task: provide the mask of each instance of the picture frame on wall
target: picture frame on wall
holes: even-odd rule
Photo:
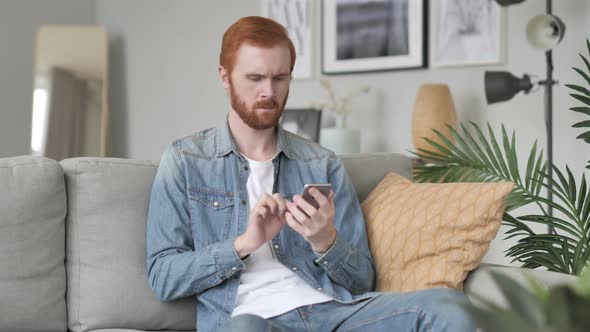
[[[437,0],[432,2],[431,11],[432,22],[430,36],[430,63],[432,67],[469,66],[503,64],[505,50],[504,11],[495,1],[483,0]]]
[[[322,0],[322,73],[327,74],[340,74],[422,68],[427,67],[427,0]]]
[[[312,63],[312,31],[311,8],[311,0],[261,0],[261,15],[272,19],[282,24],[287,30],[295,48],[296,54],[296,62],[292,72],[293,79],[309,79],[313,78]]]
[[[314,142],[319,142],[322,111],[318,109],[285,109],[280,119],[280,123],[283,129],[308,139]]]

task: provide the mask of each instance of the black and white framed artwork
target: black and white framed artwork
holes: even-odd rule
[[[431,35],[431,56],[430,63],[434,67],[480,65],[501,64],[504,57],[504,38],[503,9],[493,0],[435,0],[431,8],[433,21]]]
[[[427,28],[426,21],[426,1],[422,0],[322,0],[322,70],[324,74],[341,74],[345,73],[420,68],[425,67],[427,62],[426,37]]]
[[[296,62],[292,74],[294,79],[308,79],[313,77],[312,72],[312,25],[310,11],[311,0],[262,0],[262,16],[268,17],[280,23],[285,26],[294,45],[296,52]]]

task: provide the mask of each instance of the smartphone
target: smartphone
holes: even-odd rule
[[[315,188],[321,192],[325,197],[328,197],[329,193],[332,188],[331,184],[306,184],[304,187],[301,197],[306,201],[316,208],[316,209],[319,208],[319,204],[315,199],[309,192],[309,189],[314,188]]]

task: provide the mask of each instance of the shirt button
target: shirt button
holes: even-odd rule
[[[249,166],[247,164],[245,167],[244,165],[244,170],[247,171],[249,170]]]
[[[213,204],[214,207],[218,207],[219,204],[216,200]]]
[[[231,269],[234,271],[238,270],[237,269],[237,267],[232,267]]]
[[[329,263],[326,261],[324,261],[323,264],[326,265]]]
[[[294,271],[297,271],[298,270],[297,267],[292,267],[293,272]]]
[[[318,291],[322,291],[322,288],[320,287],[317,288]]]
[[[274,249],[278,250],[279,249],[279,245],[277,244],[275,244],[274,247]]]
[[[244,205],[248,204],[247,203],[247,201],[245,200],[241,200],[241,203]]]

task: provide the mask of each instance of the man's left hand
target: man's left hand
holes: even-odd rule
[[[336,230],[334,226],[335,207],[334,202],[334,192],[332,189],[326,198],[320,191],[315,188],[311,188],[309,192],[319,205],[317,209],[298,195],[293,196],[293,202],[287,202],[287,211],[285,215],[287,223],[290,227],[302,236],[306,241],[310,243],[314,252],[321,254],[326,252],[332,245],[336,237]]]

